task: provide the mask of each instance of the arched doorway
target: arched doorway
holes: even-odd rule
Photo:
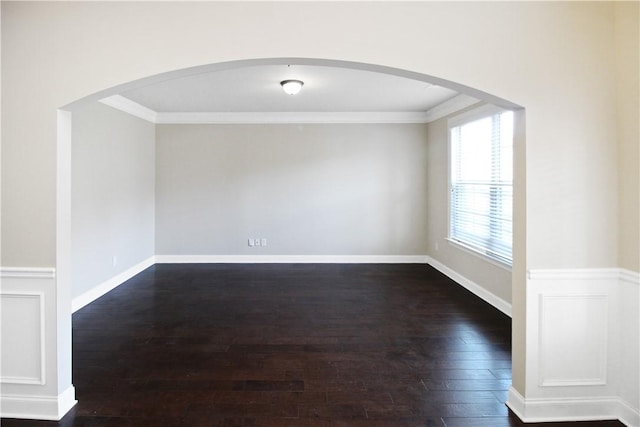
[[[64,175],[71,172],[71,163],[66,163],[70,155],[73,109],[118,94],[125,90],[129,91],[156,83],[205,74],[233,70],[240,70],[247,67],[296,65],[301,66],[314,66],[340,68],[349,70],[383,74],[441,86],[474,98],[474,102],[482,101],[500,106],[504,108],[519,109],[517,105],[510,102],[465,86],[429,76],[392,68],[351,62],[309,59],[280,58],[278,59],[248,60],[202,66],[168,73],[133,82],[120,86],[86,97],[65,107],[72,112],[61,112],[59,118],[59,148],[61,155],[58,160],[58,170],[60,175],[58,182],[58,200],[60,212],[58,219],[59,250],[58,273],[59,280],[68,280],[67,286],[71,288],[71,246],[70,241],[65,241],[65,236],[70,236],[71,223],[65,207],[69,207],[71,200],[71,194],[68,190],[70,183],[70,177]],[[114,257],[114,266],[116,262]]]

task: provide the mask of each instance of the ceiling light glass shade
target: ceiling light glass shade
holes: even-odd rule
[[[280,83],[282,87],[285,92],[286,93],[290,95],[294,95],[298,93],[301,89],[304,83],[302,81],[298,80],[285,80]]]

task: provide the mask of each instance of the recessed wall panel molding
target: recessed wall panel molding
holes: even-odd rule
[[[44,325],[45,313],[45,297],[43,292],[3,292],[0,296],[1,329],[2,341],[2,363],[0,373],[0,382],[6,384],[26,384],[41,385],[45,383],[45,329]]]
[[[606,294],[583,295],[569,294],[540,295],[540,319],[539,351],[540,375],[539,380],[541,387],[558,386],[578,386],[605,385],[607,381],[607,355],[608,299]]]
[[[55,269],[48,267],[0,267],[0,332],[1,346],[0,383],[2,387],[3,396],[11,393],[14,386],[20,389],[26,385],[39,387],[47,384],[46,359],[47,340],[56,334],[50,335],[47,330],[48,320],[55,316]]]
[[[56,321],[58,299],[57,278],[56,269],[49,267],[0,267],[0,351],[0,418],[17,418],[59,420],[75,403],[75,394],[73,386],[69,386],[61,393],[59,389],[60,384],[56,376],[60,367],[56,358],[58,331]]]

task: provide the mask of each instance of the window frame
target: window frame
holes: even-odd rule
[[[490,263],[511,272],[513,260],[513,239],[511,246],[511,258],[507,259],[494,253],[488,248],[479,247],[460,239],[452,237],[453,219],[453,210],[452,203],[453,185],[452,176],[453,168],[452,145],[452,129],[474,121],[483,119],[498,114],[513,111],[490,104],[485,104],[452,117],[447,120],[447,187],[448,191],[447,198],[447,242],[466,252],[479,257]],[[511,187],[513,190],[513,157],[512,160],[512,172]],[[515,114],[514,116],[514,135],[512,135],[512,142],[515,137]],[[513,221],[513,207],[511,218]],[[512,203],[513,201],[513,192],[512,194]]]

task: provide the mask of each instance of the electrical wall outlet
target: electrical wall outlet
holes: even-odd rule
[[[259,246],[267,246],[267,239],[265,238],[249,238],[248,241],[248,246],[250,247]]]

